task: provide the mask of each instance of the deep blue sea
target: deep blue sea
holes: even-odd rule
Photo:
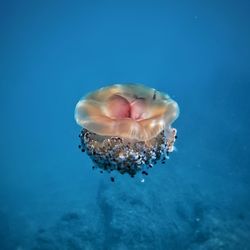
[[[0,2],[0,227],[0,250],[181,250],[250,250],[250,244],[250,29],[250,2],[246,0],[164,1],[115,0],[69,1],[4,1]],[[170,95],[180,105],[180,116],[173,125],[179,131],[175,150],[164,166],[160,164],[151,169],[143,182],[141,173],[134,178],[116,173],[115,182],[110,182],[110,174],[91,169],[94,163],[78,149],[80,128],[74,120],[74,108],[79,99],[88,93],[110,84],[127,82],[142,83]]]

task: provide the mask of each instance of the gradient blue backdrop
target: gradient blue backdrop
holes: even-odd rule
[[[2,217],[2,232],[7,225],[16,225],[10,234],[21,235],[23,221],[19,218],[28,217],[31,224],[43,220],[45,224],[69,207],[80,206],[86,201],[91,200],[100,180],[107,177],[91,171],[91,162],[77,149],[79,128],[74,122],[74,108],[77,101],[85,94],[105,85],[114,83],[139,82],[168,93],[180,104],[180,117],[175,124],[179,132],[177,146],[178,150],[170,161],[173,166],[178,162],[178,172],[185,179],[200,186],[200,190],[206,190],[212,195],[219,195],[222,187],[226,187],[220,197],[222,205],[225,199],[240,200],[244,211],[249,209],[249,119],[250,102],[249,98],[250,86],[250,1],[195,1],[95,1],[0,1],[0,110],[1,114],[0,133],[0,211]],[[153,171],[149,178],[157,178],[157,171]],[[8,245],[4,236],[1,244]],[[234,202],[228,204],[232,211]]]

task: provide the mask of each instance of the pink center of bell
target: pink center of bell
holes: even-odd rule
[[[113,95],[108,101],[107,105],[109,114],[112,118],[120,119],[125,118],[130,118],[136,120],[142,119],[145,112],[145,100],[143,99],[136,99],[131,102],[130,102],[125,98],[119,95]]]

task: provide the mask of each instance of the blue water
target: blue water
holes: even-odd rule
[[[230,249],[245,250],[250,249],[250,150],[249,146],[250,108],[250,5],[249,1],[195,1],[98,1],[0,1],[0,95],[1,99],[0,150],[0,250],[94,249],[115,250],[138,249],[191,250]],[[80,127],[74,122],[74,108],[77,101],[88,92],[109,84],[127,82],[142,83],[167,93],[179,103],[181,113],[174,125],[178,130],[177,149],[164,166],[159,165],[150,171],[143,184],[140,175],[135,179],[117,174],[115,183],[110,182],[110,175],[92,171],[92,161],[78,149]]]

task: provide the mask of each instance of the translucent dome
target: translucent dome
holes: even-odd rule
[[[170,127],[170,126],[179,115],[179,109],[177,103],[170,98],[169,96],[154,89],[140,84],[115,84],[98,90],[87,95],[78,102],[75,109],[75,118],[77,123],[88,130],[99,135],[106,136],[117,136],[133,140],[142,141],[147,141],[155,137],[165,129]]]

